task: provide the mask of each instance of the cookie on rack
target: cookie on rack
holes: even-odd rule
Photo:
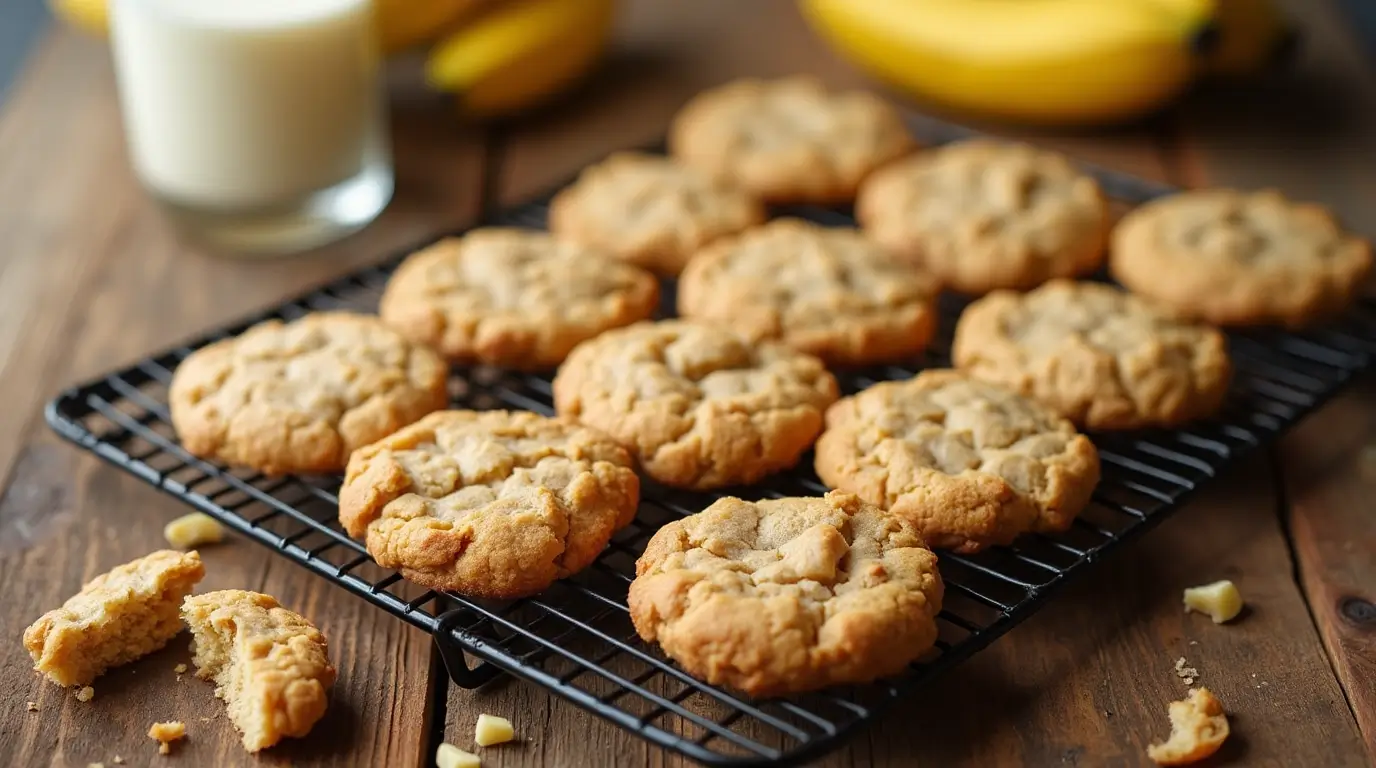
[[[585,569],[603,549],[613,533],[631,523],[637,508],[640,487],[628,452],[605,435],[566,419],[548,418],[529,412],[444,410],[354,453],[338,497],[340,522],[350,535],[361,539],[380,566],[398,569],[410,582],[485,598],[514,598],[540,592],[556,580]]]
[[[384,321],[412,340],[432,346],[455,363],[479,363],[526,370],[555,368],[575,345],[604,331],[650,317],[659,304],[659,284],[653,275],[597,249],[558,240],[542,231],[495,227],[473,230],[462,236],[443,240],[409,256],[390,278],[380,302],[379,313]]]
[[[999,384],[1034,398],[1079,425],[1098,430],[1176,425],[1213,414],[1226,396],[1232,369],[1224,335],[1212,327],[1174,318],[1146,300],[1101,283],[1056,280],[1026,294],[1004,291],[992,293],[968,306],[957,323],[952,353],[955,365],[972,376]]]
[[[285,737],[304,737],[323,716],[328,706],[328,691],[335,681],[337,670],[328,658],[328,640],[308,619],[281,606],[274,597],[256,592],[229,589],[187,597],[182,607],[182,618],[193,633],[194,662],[197,677],[216,683],[216,695],[225,701],[229,719],[240,732],[245,750],[255,753],[277,743]]]
[[[628,607],[639,636],[658,644],[689,673],[712,684],[729,686],[760,698],[795,693],[841,684],[866,682],[897,673],[932,648],[938,636],[935,618],[942,605],[943,587],[935,558],[911,525],[849,494],[831,493],[822,498],[787,498],[755,502],[729,497],[718,500],[702,512],[664,526],[652,538],[636,566],[637,576],[629,588]]]
[[[1024,532],[1065,531],[1088,502],[1099,477],[1099,455],[1089,440],[1049,409],[1011,391],[949,370],[926,370],[910,380],[880,383],[837,403],[827,412],[827,428],[816,444],[815,467],[820,478],[830,487],[854,494],[907,520],[930,545],[965,553],[1009,543]]]
[[[238,336],[205,346],[188,356],[176,369],[169,391],[170,418],[185,449],[198,456],[249,467],[271,475],[294,473],[329,473],[342,471],[352,450],[374,441],[447,404],[447,365],[432,350],[409,341],[374,317],[338,312],[312,314],[293,322],[269,321],[255,326]]]
[[[680,110],[670,129],[669,147],[679,161],[720,179],[729,180],[767,202],[837,204],[852,200],[861,181],[877,168],[913,150],[916,145],[896,108],[877,96],[863,91],[831,91],[811,77],[792,77],[775,80],[741,79],[699,94]]]
[[[605,432],[630,449],[646,474],[668,486],[702,489],[752,483],[771,473],[793,466],[822,429],[824,409],[838,398],[837,383],[819,359],[773,342],[755,343],[728,328],[676,320],[640,324],[606,333],[575,348],[552,382],[557,412]]]
[[[1001,288],[1028,289],[1052,278],[1079,276],[1094,272],[1102,263],[1110,225],[1108,205],[1096,181],[1059,154],[1027,145],[973,138],[909,157],[874,174],[861,186],[855,206],[856,216],[867,234],[887,248],[932,272],[944,285],[962,293],[977,295]]]
[[[935,329],[937,282],[852,229],[824,227],[797,219],[778,219],[764,226],[716,242],[695,256],[679,281],[678,308],[682,317],[727,325],[753,340],[774,339],[836,365],[859,365],[891,361],[916,355],[926,347]]]
[[[709,242],[763,223],[766,211],[756,199],[734,185],[678,163],[667,157],[624,151],[582,171],[576,182],[556,195],[549,208],[548,225],[552,234],[601,250],[664,276],[676,276],[694,253]]]
[[[1114,231],[1110,268],[1115,278],[1131,290],[1155,301],[1182,316],[1230,326],[1277,324],[1296,328],[1337,314],[1352,301],[1370,271],[1372,259],[1369,242],[1342,229],[1328,211],[1319,205],[1292,202],[1273,189],[1255,192],[1215,189],[1184,192],[1145,204],[1126,215]]]

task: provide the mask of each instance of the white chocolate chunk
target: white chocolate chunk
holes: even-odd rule
[[[511,741],[514,737],[514,730],[510,721],[504,718],[480,713],[475,730],[475,742],[480,746],[486,747]]]
[[[475,755],[460,749],[452,744],[446,742],[439,745],[436,754],[436,763],[439,768],[480,768],[480,759]]]
[[[164,536],[170,545],[179,549],[190,549],[201,545],[221,542],[224,535],[223,527],[213,518],[203,513],[195,512],[183,516],[169,522],[164,529]]]
[[[1230,580],[1222,580],[1211,584],[1185,589],[1183,598],[1186,609],[1208,615],[1216,623],[1221,624],[1234,618],[1242,611],[1243,600],[1235,585]]]

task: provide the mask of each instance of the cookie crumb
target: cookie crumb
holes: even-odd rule
[[[121,765],[125,763],[124,759],[120,755],[116,755],[112,758],[112,762],[117,765]]]
[[[78,700],[84,703],[93,700],[95,693],[93,687],[89,686],[85,686],[78,690],[75,695]]]
[[[218,543],[224,539],[224,529],[215,519],[203,513],[193,512],[170,521],[164,528],[164,537],[169,544],[177,549],[189,550],[202,545]]]
[[[1192,611],[1208,615],[1215,624],[1222,624],[1235,618],[1242,610],[1244,603],[1239,591],[1231,580],[1221,580],[1210,584],[1184,589],[1183,600],[1186,611]]]
[[[1200,677],[1199,671],[1191,666],[1187,666],[1187,660],[1183,657],[1179,657],[1175,663],[1174,669],[1176,674],[1187,685],[1192,685],[1196,679]]]
[[[27,711],[32,712],[36,712],[40,710],[36,702],[30,701],[26,702]]]
[[[159,741],[159,753],[165,755],[170,754],[172,742],[185,738],[186,732],[185,724],[180,721],[170,721],[168,722],[155,722],[148,731],[148,736]]]
[[[435,756],[437,768],[480,768],[480,761],[477,756],[461,749],[452,744],[445,742],[439,745]]]
[[[1188,764],[1205,759],[1217,751],[1229,735],[1229,725],[1221,703],[1205,688],[1191,690],[1186,700],[1173,702],[1169,706],[1169,717],[1171,724],[1171,734],[1165,743],[1153,742],[1148,748],[1147,752],[1150,759],[1159,765],[1175,766]]]
[[[475,727],[475,742],[480,746],[486,747],[511,741],[514,737],[514,729],[509,719],[486,714],[480,714]]]
[[[184,663],[179,663],[174,668],[174,672],[179,675],[186,673],[188,670],[188,666]]]

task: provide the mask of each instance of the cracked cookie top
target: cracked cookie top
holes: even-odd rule
[[[932,647],[938,635],[934,620],[943,599],[936,558],[909,524],[848,494],[832,493],[823,498],[786,498],[752,503],[727,496],[702,512],[664,526],[654,535],[637,564],[637,577],[630,587],[627,606],[641,638],[656,642],[694,676],[763,697],[871,680],[898,672]]]
[[[1371,267],[1370,245],[1363,239],[1343,231],[1328,211],[1317,205],[1291,202],[1274,189],[1250,193],[1220,189],[1183,192],[1148,203],[1127,214],[1114,232],[1110,264],[1114,277],[1134,292],[1153,299],[1179,315],[1225,325],[1281,324],[1298,327],[1334,314],[1346,306],[1361,287]]]
[[[1215,329],[1169,316],[1147,301],[1102,283],[1054,281],[1030,293],[996,292],[969,305],[959,320],[953,344],[954,365],[976,377],[995,382],[1036,399],[1080,425],[1093,429],[1123,429],[1175,425],[1211,414],[1220,406],[1230,381],[1231,367],[1225,336]]]
[[[915,155],[876,172],[859,190],[855,214],[868,235],[887,248],[926,268],[947,286],[962,293],[978,295],[999,288],[1028,289],[1052,278],[1090,274],[1102,264],[1109,227],[1108,207],[1096,181],[1059,154],[1021,144],[974,138]]]
[[[605,432],[629,448],[648,475],[669,486],[703,489],[755,482],[770,473],[793,466],[821,430],[824,409],[838,397],[837,383],[819,359],[771,342],[754,344],[728,328],[675,321],[640,324],[608,332],[574,349],[552,384],[557,412]]]
[[[678,309],[684,317],[727,325],[754,340],[774,339],[835,364],[871,364],[915,355],[925,348],[935,329],[937,282],[852,229],[822,227],[799,219],[778,219],[764,226],[718,241],[695,256],[679,282]]]
[[[483,228],[455,238],[447,238],[408,257],[390,278],[379,304],[379,314],[385,322],[413,340],[432,346],[455,363],[483,363],[526,370],[555,368],[575,345],[605,330],[648,318],[658,306],[659,286],[653,275],[596,249],[555,239],[546,232],[508,228]]]
[[[447,411],[434,414],[352,455],[340,496],[340,522],[353,537],[363,537],[368,551],[381,566],[399,569],[407,579],[423,585],[481,597],[511,598],[532,594],[592,563],[614,532],[633,520],[639,499],[639,483],[627,452],[608,437],[566,419],[548,418],[526,412],[488,411]]]
[[[1098,455],[1090,441],[1052,411],[1009,390],[948,370],[928,370],[907,381],[880,383],[835,404],[827,413],[827,429],[817,442],[815,468],[828,486],[852,493],[911,522],[930,545],[971,553],[989,545],[1009,543],[1024,531],[1064,531],[1087,503],[1099,477]]]
[[[768,202],[843,203],[852,199],[860,182],[876,168],[911,151],[916,145],[895,108],[879,97],[863,91],[830,91],[812,77],[791,77],[775,80],[741,79],[696,95],[675,117],[669,136],[670,151],[676,158],[717,178],[727,179]]]
[[[195,351],[178,366],[169,390],[170,416],[183,446],[195,455],[254,468],[269,474],[341,472],[351,452],[445,405],[447,366],[433,351],[410,342],[372,316],[333,312],[313,314],[289,323],[273,320],[256,325],[237,337],[214,343]]]
[[[661,156],[622,152],[582,171],[576,182],[559,193],[549,205],[549,230],[555,235],[598,248],[637,265],[666,276],[677,275],[697,249],[722,236],[738,232],[765,221],[765,211],[759,202],[738,187]]]

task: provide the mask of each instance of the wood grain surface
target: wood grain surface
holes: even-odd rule
[[[34,675],[17,636],[25,625],[97,573],[160,546],[162,523],[183,511],[176,502],[56,440],[42,423],[40,405],[59,388],[472,219],[479,209],[484,160],[491,165],[494,199],[512,202],[542,190],[610,150],[657,140],[675,109],[693,92],[735,76],[811,72],[839,86],[865,82],[809,35],[789,0],[638,0],[624,8],[616,54],[596,79],[561,105],[480,133],[459,126],[443,100],[419,91],[414,70],[398,66],[395,128],[400,195],[380,222],[355,238],[292,261],[254,264],[219,259],[182,244],[138,191],[127,167],[104,47],[59,31],[43,43],[0,114],[0,528],[1,622],[10,641],[0,645],[0,685],[13,693],[0,712],[0,765],[80,766],[121,756],[131,765],[420,766],[440,737],[471,749],[473,723],[482,711],[510,717],[521,739],[483,752],[484,766],[648,766],[688,764],[534,686],[504,679],[475,692],[450,686],[440,708],[426,709],[431,694],[446,692],[427,638],[247,541],[203,549],[209,574],[203,588],[262,588],[321,624],[341,671],[330,714],[309,738],[249,759],[207,685],[171,669],[188,658],[184,636],[165,651],[97,680],[95,700],[85,704]],[[1141,765],[1147,742],[1167,734],[1166,704],[1186,691],[1171,667],[1183,656],[1232,713],[1235,733],[1215,765],[1340,766],[1369,764],[1376,751],[1376,525],[1370,500],[1376,485],[1376,399],[1368,380],[1267,453],[1258,455],[1168,522],[1067,589],[1034,618],[867,730],[822,765]],[[1094,162],[1180,184],[1270,185],[1334,206],[1359,232],[1376,233],[1376,88],[1328,2],[1294,2],[1311,44],[1294,72],[1264,86],[1194,94],[1180,108],[1143,126],[1095,135],[1018,134]],[[1179,607],[1184,585],[1234,578],[1250,604],[1240,621],[1220,627]],[[170,759],[159,758],[146,726],[173,716],[188,721],[189,738]]]

